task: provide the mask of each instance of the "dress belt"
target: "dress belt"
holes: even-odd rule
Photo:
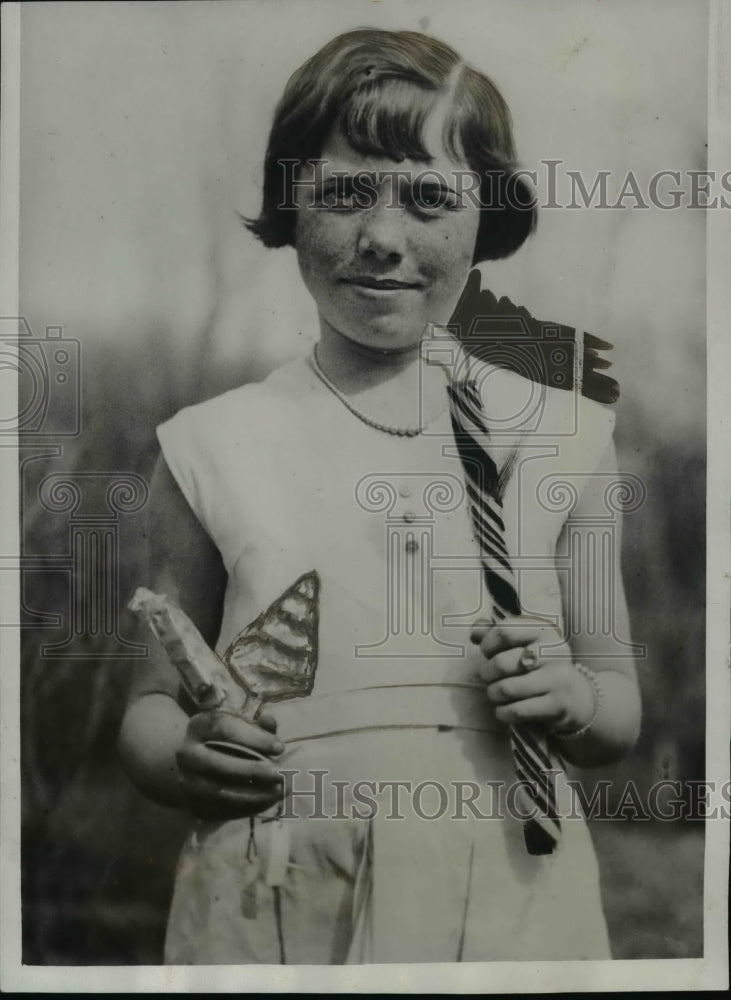
[[[336,736],[357,731],[420,728],[465,729],[483,732],[505,732],[507,728],[497,720],[485,694],[484,685],[464,682],[380,685],[313,695],[268,705],[265,710],[278,720],[278,735],[286,743]]]

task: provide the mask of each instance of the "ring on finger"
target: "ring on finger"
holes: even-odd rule
[[[527,672],[536,669],[539,665],[539,661],[538,652],[535,644],[532,643],[525,646],[519,661],[519,665],[521,669]]]

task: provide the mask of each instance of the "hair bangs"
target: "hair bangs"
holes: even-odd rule
[[[347,99],[338,119],[338,125],[350,145],[362,155],[381,156],[400,162],[406,159],[428,163],[432,158],[423,141],[424,124],[439,95],[436,87],[428,86],[423,79],[408,78],[402,75],[388,75],[369,81],[361,86]]]

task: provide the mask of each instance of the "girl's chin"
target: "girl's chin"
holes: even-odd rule
[[[345,333],[345,338],[363,348],[386,353],[405,353],[417,350],[422,339],[422,333],[417,334],[411,333],[407,335],[386,331],[378,331],[360,330],[353,333]]]
[[[394,322],[384,318],[383,322],[375,321],[365,322],[357,320],[352,320],[337,327],[347,339],[367,347],[385,350],[406,351],[416,348],[422,340],[427,324],[420,326],[414,326],[413,321],[407,325],[402,322]]]

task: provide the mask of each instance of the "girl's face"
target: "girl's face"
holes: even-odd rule
[[[472,264],[479,222],[479,208],[460,192],[476,190],[477,179],[465,164],[455,164],[442,147],[439,122],[427,131],[426,145],[433,158],[429,164],[408,160],[400,162],[358,154],[339,131],[331,135],[320,156],[324,163],[320,171],[300,172],[299,203],[295,235],[299,269],[317,305],[323,332],[328,329],[361,346],[383,352],[404,352],[418,346],[428,323],[447,324]]]

